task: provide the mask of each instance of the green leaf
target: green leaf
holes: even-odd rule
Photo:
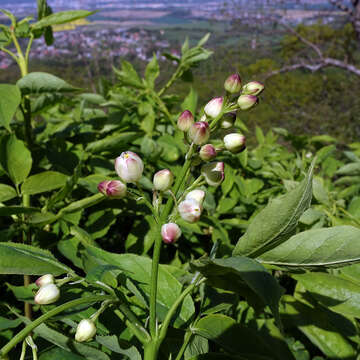
[[[195,356],[208,353],[209,349],[208,339],[198,335],[193,335],[195,336],[192,336],[189,343],[188,344],[184,353],[184,360],[188,360],[194,357]]]
[[[309,273],[298,275],[293,275],[293,277],[301,283],[304,287],[319,303],[333,311],[345,315],[360,318],[360,285],[352,281],[333,275],[326,273],[322,273]]]
[[[68,272],[72,273],[71,269],[57,261],[57,260],[49,251],[38,248],[37,247],[24,244],[8,242],[0,244],[0,274],[16,274],[39,275],[51,273],[55,276],[63,274]]]
[[[142,358],[139,352],[135,346],[132,346],[128,344],[125,344],[125,341],[121,341],[117,336],[114,335],[110,336],[97,336],[95,340],[112,351],[116,353],[118,353],[124,355],[131,360],[141,360]]]
[[[116,254],[110,253],[95,247],[88,246],[86,250],[91,259],[100,265],[107,264],[116,266],[140,288],[148,303],[150,292],[151,268],[151,261],[149,258],[131,254]],[[158,286],[157,309],[157,313],[160,320],[163,320],[167,312],[171,306],[177,299],[181,292],[182,286],[175,277],[166,270],[166,268],[160,265],[159,270]],[[178,315],[174,320],[175,326],[180,326],[188,321],[192,316],[194,312],[194,305],[190,296],[187,296],[184,300]]]
[[[242,281],[261,299],[264,304],[269,306],[272,311],[277,322],[281,327],[278,309],[279,300],[282,294],[282,289],[277,282],[263,266],[256,261],[247,257],[238,256],[222,259],[199,258],[201,259],[192,262],[191,267],[198,271],[211,281],[214,279],[223,278],[231,280],[235,278],[234,285],[236,288],[236,281]],[[229,277],[232,275],[236,277]]]
[[[34,94],[51,93],[68,92],[72,92],[78,89],[69,84],[65,81],[58,77],[44,72],[32,72],[20,79],[17,84],[21,91],[22,95]]]
[[[7,216],[23,214],[30,214],[35,212],[39,212],[42,210],[39,208],[32,207],[12,206],[1,206],[0,209],[0,216]]]
[[[196,109],[198,100],[198,94],[196,90],[191,86],[190,91],[186,97],[181,105],[181,109],[184,111],[185,110],[189,110],[194,114],[196,113]]]
[[[340,267],[360,262],[360,229],[347,225],[327,228],[316,229],[305,231],[295,235],[285,242],[277,247],[261,255],[259,260],[263,263],[286,267],[292,269],[330,267]]]
[[[134,87],[137,88],[144,88],[144,86],[136,71],[130,63],[126,61],[123,61],[121,66],[122,66],[121,70],[114,68],[113,69],[115,73],[119,79],[119,81],[125,85],[129,85]]]
[[[152,59],[148,64],[146,67],[145,72],[145,78],[146,82],[151,89],[155,88],[154,87],[156,78],[158,77],[160,72],[159,70],[159,66],[156,55],[154,54]]]
[[[191,327],[192,332],[217,343],[229,352],[240,355],[244,355],[244,359],[255,359],[251,356],[255,355],[260,357],[271,354],[271,359],[275,359],[282,360],[286,359],[290,360],[295,359],[284,342],[283,346],[279,346],[279,340],[284,341],[279,333],[275,338],[264,332],[256,331],[255,329],[237,324],[235,320],[227,316],[220,314],[213,314],[204,317]]]
[[[360,163],[358,162],[354,163],[350,163],[343,166],[336,171],[336,174],[339,175],[360,175]]]
[[[320,177],[314,177],[312,187],[313,185],[313,195],[316,200],[320,203],[327,205],[330,205],[330,202],[328,193],[325,186],[324,185],[324,180]]]
[[[351,324],[349,320],[327,310],[312,307],[287,295],[283,299],[281,308],[283,316],[287,318],[287,324],[296,327],[316,346],[329,358],[334,359],[353,359],[355,351],[346,337],[356,334],[356,328]]]
[[[57,347],[58,348],[53,348],[48,351],[42,352],[40,356],[39,360],[65,360],[63,359],[70,360],[85,360],[87,359],[82,356],[80,356],[73,353]]]
[[[16,319],[12,320],[5,318],[1,316],[0,319],[0,331],[2,331],[11,328],[16,328],[21,322],[21,320],[20,319]]]
[[[12,187],[4,184],[0,184],[0,202],[3,202],[11,199],[17,196],[17,194],[16,190]]]
[[[2,167],[8,174],[15,185],[19,185],[21,183],[26,179],[30,172],[32,165],[32,159],[30,151],[28,150],[23,141],[17,139],[13,133],[12,135],[3,137],[0,144],[0,162]]]
[[[95,13],[94,11],[78,10],[72,10],[70,11],[64,11],[58,12],[42,18],[42,19],[32,25],[32,30],[36,30],[45,28],[49,26],[57,25],[66,23],[74,21],[91,15]]]
[[[21,101],[21,93],[17,85],[4,84],[0,84],[0,126],[4,126],[10,132],[10,122],[14,115]]]
[[[305,210],[310,207],[312,192],[312,180],[313,170],[315,162],[313,161],[305,178],[297,187],[286,194],[273,200],[258,214],[250,224],[245,234],[239,240],[233,252],[233,255],[243,255],[251,257],[257,257],[284,242],[292,235],[297,225],[299,219]]]
[[[104,138],[100,140],[89,143],[87,147],[86,146],[86,150],[93,153],[97,153],[105,151],[117,151],[119,152],[127,148],[127,145],[139,137],[139,133],[135,132],[126,132],[119,134],[113,134]]]
[[[64,186],[67,180],[68,176],[64,174],[58,172],[50,171],[46,171],[41,173],[28,177],[24,182],[21,188],[21,193],[24,195],[32,195],[41,193],[53,190]]]

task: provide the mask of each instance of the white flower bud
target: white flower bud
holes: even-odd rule
[[[225,80],[224,87],[227,92],[231,94],[238,93],[240,92],[241,88],[241,79],[239,75],[240,74],[232,74]]]
[[[178,206],[178,210],[181,217],[186,221],[192,223],[198,221],[201,215],[202,209],[202,208],[201,204],[197,201],[193,199],[185,199],[185,200],[181,202]]]
[[[194,122],[194,117],[190,110],[185,110],[180,116],[178,119],[177,125],[180,130],[183,131],[188,131],[191,126]]]
[[[38,278],[35,282],[35,284],[39,287],[49,284],[53,284],[55,281],[54,276],[51,274],[46,274]]]
[[[206,144],[202,146],[199,152],[199,156],[202,160],[207,161],[211,160],[215,158],[217,154],[215,147],[211,144]]]
[[[208,185],[213,186],[217,186],[221,184],[221,183],[224,179],[224,163],[222,162],[211,162],[213,163],[208,163],[202,166],[201,173],[205,178],[206,181]]]
[[[206,115],[212,118],[216,118],[221,112],[223,104],[223,98],[221,97],[216,97],[209,101],[204,108],[204,111]]]
[[[143,172],[144,166],[142,161],[140,157],[136,153],[129,151],[123,152],[120,156],[116,158],[115,163],[115,169],[120,178],[126,183],[130,183],[137,182],[141,177]]]
[[[239,133],[233,133],[226,135],[223,140],[226,149],[233,153],[237,153],[242,151],[245,149],[245,145],[246,139],[244,135]]]
[[[181,231],[178,225],[174,223],[168,223],[163,225],[162,226],[161,231],[161,235],[164,242],[168,244],[176,242],[181,235]]]
[[[243,88],[242,94],[247,95],[256,95],[260,94],[263,90],[264,89],[264,85],[261,83],[256,81],[252,81],[252,82],[247,83]]]
[[[252,95],[242,95],[238,98],[237,103],[238,105],[241,110],[247,110],[251,108],[257,104],[258,103],[258,99],[256,96]]]
[[[200,121],[193,124],[190,128],[188,132],[188,135],[191,140],[197,145],[201,145],[203,144],[209,139],[210,135],[210,130],[209,125],[208,123],[204,121]]]
[[[127,192],[127,186],[119,180],[112,180],[111,182],[110,180],[106,188],[106,195],[110,198],[117,198],[117,199],[125,197]]]
[[[79,322],[79,323],[77,327],[75,336],[75,340],[79,342],[83,342],[91,340],[95,335],[97,330],[95,325],[93,321],[89,319],[84,319]]]
[[[50,304],[55,302],[59,299],[60,295],[60,290],[55,284],[51,283],[41,286],[40,288],[37,292],[34,299],[35,303],[42,305]]]
[[[171,171],[167,169],[162,169],[164,170],[161,170],[156,173],[155,174],[153,178],[153,182],[155,190],[161,191],[165,191],[170,189],[173,183],[174,177]]]
[[[205,193],[203,190],[199,189],[196,189],[191,191],[186,195],[185,199],[188,200],[193,200],[197,201],[201,206],[203,202],[205,197]]]

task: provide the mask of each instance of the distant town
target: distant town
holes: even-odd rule
[[[163,0],[153,1],[139,0],[135,1],[113,0],[80,0],[76,1],[60,0],[47,0],[54,11],[60,11],[72,9],[78,9],[97,10],[96,14],[85,20],[54,28],[56,44],[47,47],[43,39],[34,40],[30,58],[42,60],[61,59],[72,61],[87,61],[96,57],[106,58],[110,62],[119,57],[127,57],[136,58],[143,61],[149,61],[154,51],[159,55],[165,51],[176,54],[178,50],[172,47],[169,41],[163,36],[166,28],[188,22],[195,22],[200,20],[223,21],[232,21],[231,16],[236,15],[236,20],[249,25],[255,20],[259,22],[266,22],[270,11],[273,16],[284,18],[293,23],[305,22],[310,23],[316,21],[320,14],[323,22],[331,22],[338,16],[342,14],[330,6],[328,0],[289,0],[281,1],[255,0],[251,1],[241,0],[230,2],[226,6],[224,1],[208,0],[199,0],[195,2],[189,0],[175,1]],[[36,0],[18,0],[15,6],[12,0],[0,0],[0,7],[14,12],[19,19],[32,13],[36,19]],[[0,69],[7,69],[14,61],[5,54],[0,51]],[[8,24],[8,19],[1,13],[0,23]]]

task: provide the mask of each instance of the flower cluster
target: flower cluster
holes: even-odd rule
[[[135,153],[131,151],[123,152],[115,161],[115,170],[121,180],[106,180],[99,183],[98,190],[107,197],[111,199],[120,199],[128,196],[146,201],[153,212],[160,214],[162,203],[162,194],[166,194],[174,199],[175,207],[172,213],[167,216],[165,223],[161,224],[161,237],[165,243],[171,244],[177,241],[181,236],[181,230],[176,220],[179,215],[185,222],[193,223],[199,220],[203,210],[203,203],[206,195],[204,190],[198,187],[204,184],[215,187],[220,185],[224,179],[224,162],[215,160],[221,151],[226,150],[234,154],[242,152],[245,148],[246,139],[244,135],[237,131],[232,131],[235,125],[237,110],[249,110],[258,103],[258,95],[263,91],[264,87],[260,82],[253,81],[243,85],[239,74],[234,74],[225,79],[224,88],[227,93],[223,96],[213,98],[205,106],[199,121],[195,121],[195,117],[190,110],[183,111],[178,118],[177,123],[178,129],[185,133],[185,141],[188,145],[188,150],[186,158],[190,165],[198,165],[203,162],[200,168],[200,177],[190,186],[179,194],[179,188],[175,186],[177,193],[173,193],[174,174],[168,169],[163,169],[156,172],[153,177],[153,204],[146,200],[146,196],[142,191],[139,181],[143,175],[144,167],[142,159]],[[215,146],[220,143],[212,140],[212,134],[222,134],[222,146]],[[128,184],[135,184],[137,189],[128,188]],[[217,131],[218,128],[227,130],[223,131]]]

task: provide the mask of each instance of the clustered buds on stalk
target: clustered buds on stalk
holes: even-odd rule
[[[185,110],[180,116],[178,119],[177,125],[180,130],[185,132],[189,130],[191,126],[194,122],[194,117],[190,110]]]
[[[233,133],[226,135],[223,140],[226,149],[233,153],[237,153],[242,151],[245,149],[245,145],[246,139],[244,135],[239,133]]]
[[[242,93],[244,95],[258,95],[263,91],[264,87],[265,86],[261,83],[256,81],[252,81],[243,86]]]
[[[199,155],[200,158],[205,161],[209,161],[215,158],[217,154],[215,147],[211,144],[205,144],[200,148]]]
[[[231,94],[239,93],[241,89],[241,79],[238,73],[230,75],[224,82],[224,87],[227,92]]]
[[[40,288],[35,295],[34,299],[35,303],[42,305],[51,304],[55,302],[59,299],[60,295],[60,291],[58,287],[53,283],[48,283],[46,284],[41,286]]]
[[[203,165],[201,169],[201,173],[204,177],[208,185],[213,186],[217,186],[221,184],[224,179],[224,163],[222,162],[211,162],[213,163],[208,163]]]
[[[79,322],[79,323],[77,327],[75,336],[75,340],[79,342],[85,342],[91,340],[95,335],[97,330],[95,325],[93,321],[89,319],[84,319]]]
[[[178,225],[175,223],[170,222],[161,226],[161,234],[162,238],[165,243],[170,244],[175,243],[180,237],[182,233]]]
[[[153,178],[154,189],[160,191],[166,191],[170,189],[173,183],[174,177],[171,171],[167,169],[162,169],[164,170],[161,170],[156,173],[155,174]]]
[[[247,110],[251,108],[258,103],[258,99],[256,96],[252,95],[242,95],[238,98],[237,103],[238,105],[241,110]]]
[[[133,183],[139,181],[142,176],[143,171],[144,167],[143,163],[140,157],[136,153],[128,151],[121,153],[121,155],[115,159],[115,169],[120,178],[126,183]]]
[[[210,130],[209,125],[208,123],[204,121],[200,121],[193,124],[190,128],[188,132],[188,135],[190,139],[194,144],[199,145],[206,143],[209,138],[210,134]]]
[[[217,97],[215,98],[214,98],[207,103],[204,108],[204,111],[206,115],[212,118],[215,118],[220,115],[222,109],[223,103],[223,98],[221,97]]]

